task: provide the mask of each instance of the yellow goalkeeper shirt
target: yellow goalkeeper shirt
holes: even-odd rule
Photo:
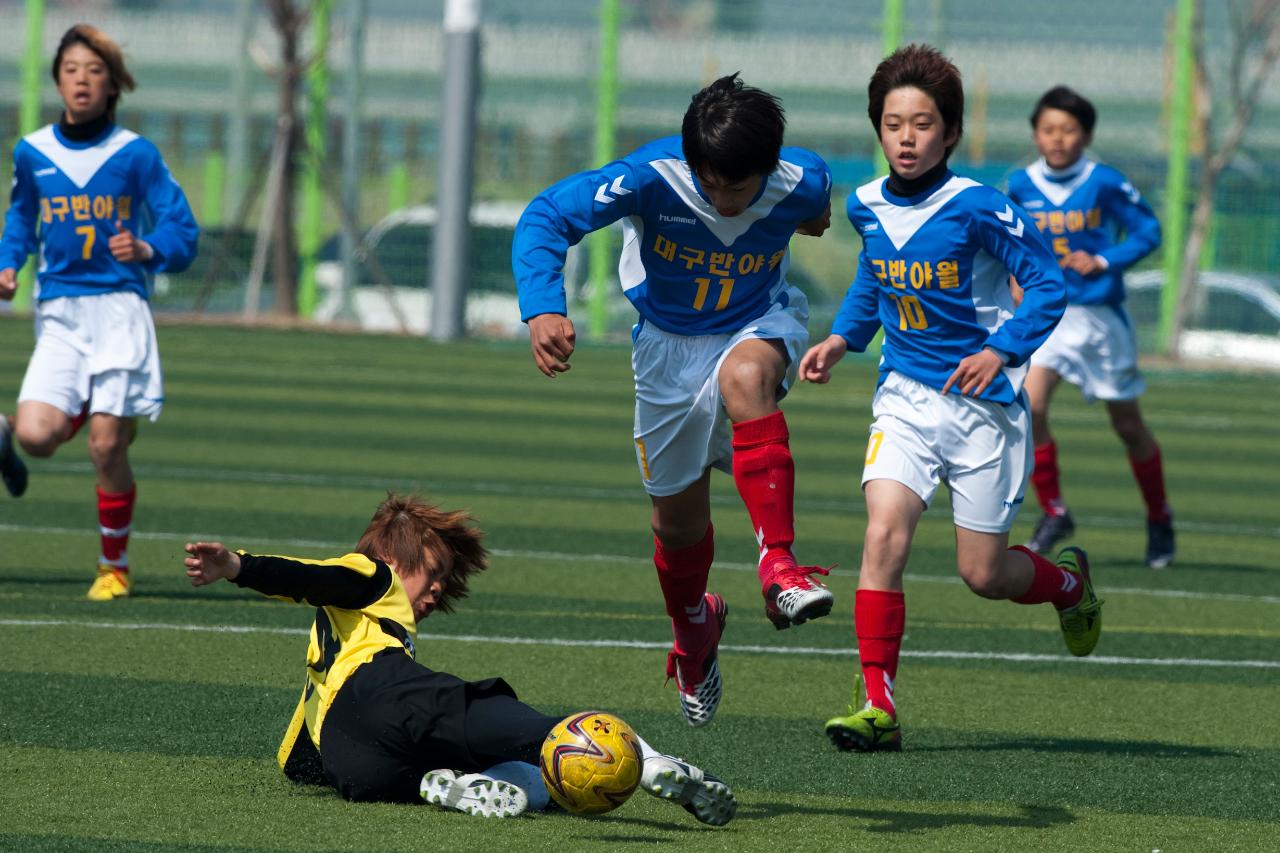
[[[281,556],[255,556],[241,551],[241,570],[234,583],[257,591],[269,597],[307,604],[317,608],[308,646],[303,692],[280,748],[278,760],[283,768],[304,726],[318,751],[324,718],[338,690],[358,667],[386,649],[398,649],[413,659],[415,626],[410,602],[398,577],[386,564],[355,553],[325,560],[311,560]]]

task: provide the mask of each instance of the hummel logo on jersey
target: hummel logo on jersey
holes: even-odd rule
[[[863,227],[863,233],[867,233],[878,230],[880,224],[873,222],[868,224]]]
[[[1126,181],[1120,185],[1121,190],[1125,192],[1131,203],[1138,204],[1141,198],[1139,193],[1133,185],[1130,182]]]
[[[1022,237],[1024,230],[1024,224],[1021,219],[1016,216],[1010,206],[1007,203],[1003,212],[994,212],[997,219],[1006,224],[1006,230],[1015,237]],[[1016,223],[1016,228],[1009,223]]]
[[[690,217],[684,217],[659,213],[659,220],[665,222],[674,222],[684,224],[693,225],[697,225],[697,220]]]
[[[1044,207],[1045,203],[1042,199],[1029,199],[1023,203],[1023,206],[1028,209],[1040,209]]]
[[[616,197],[631,194],[631,190],[626,189],[621,186],[625,176],[620,175],[613,180],[612,185],[607,182],[599,187],[594,196],[596,202],[602,204],[609,204],[616,200]]]
[[[39,177],[57,174],[57,169],[53,166],[41,169],[34,172],[35,177]]]

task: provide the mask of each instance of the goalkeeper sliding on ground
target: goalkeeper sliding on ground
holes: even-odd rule
[[[274,598],[306,604],[317,608],[307,653],[305,686],[277,757],[287,777],[300,784],[332,785],[346,799],[360,801],[429,802],[477,815],[504,817],[546,807],[549,797],[538,768],[540,747],[560,718],[546,715],[521,702],[501,677],[471,683],[414,662],[416,622],[436,610],[451,612],[455,603],[468,594],[469,579],[488,565],[482,535],[465,512],[445,512],[416,498],[390,495],[378,508],[353,553],[324,561],[231,552],[220,543],[187,543],[185,567],[194,587],[224,579]],[[642,763],[641,788],[683,806],[705,824],[722,825],[732,819],[737,804],[724,782],[679,759],[656,752],[641,740]]]

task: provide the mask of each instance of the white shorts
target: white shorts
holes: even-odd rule
[[[1008,533],[1023,501],[1027,479],[1033,467],[1033,449],[1030,437],[1030,415],[1023,396],[1010,406],[951,394],[946,394],[892,371],[877,391],[873,403],[874,422],[871,426],[862,483],[884,478],[904,484],[929,505],[941,481],[950,489],[954,523],[961,528],[988,533]]]
[[[795,380],[799,361],[807,345],[808,301],[800,290],[788,287],[788,308],[775,304],[764,316],[733,334],[686,336],[669,333],[647,323],[640,328],[633,346],[632,361],[636,391],[634,438],[638,463],[647,493],[657,497],[679,494],[699,479],[711,465],[731,473],[732,431],[723,407],[718,375],[723,360],[738,342],[749,339],[779,340],[785,348],[789,364],[778,393],[781,398]]]
[[[122,291],[103,294],[57,298],[38,302],[36,313],[36,344],[19,394],[18,403],[30,400],[50,404],[70,416],[77,415],[88,401],[90,413],[102,413],[125,417],[144,416],[156,421],[163,404],[163,386],[155,329],[148,303],[135,293]]]
[[[1052,370],[1080,389],[1085,400],[1122,401],[1134,400],[1145,391],[1145,382],[1138,369],[1137,346],[1133,327],[1123,306],[1099,305],[1069,305],[1058,326],[1046,341],[1032,356],[1030,365]]]

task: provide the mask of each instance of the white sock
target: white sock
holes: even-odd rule
[[[550,796],[542,780],[540,768],[535,765],[519,761],[511,761],[495,765],[483,771],[484,775],[513,784],[525,791],[528,798],[528,809],[534,811],[544,810],[550,802]]]

